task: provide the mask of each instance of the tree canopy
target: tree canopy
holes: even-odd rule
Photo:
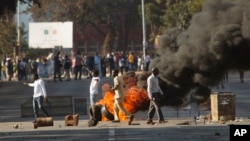
[[[17,52],[19,51],[15,50],[17,35],[16,28],[16,24],[11,22],[13,21],[11,20],[7,21],[0,21],[0,55],[3,56],[11,56],[13,53],[13,51],[17,51]],[[18,0],[1,0],[0,3],[0,18],[3,14],[4,15],[7,13],[12,13],[6,15],[11,15],[16,13],[17,3]],[[32,5],[34,4],[40,6],[40,3],[36,0],[20,0],[20,3],[23,4],[25,3],[31,6]],[[25,34],[23,30],[24,25],[22,25],[21,30],[22,35],[24,35]],[[22,43],[25,43],[23,39],[21,37]],[[12,17],[7,17],[10,18],[14,18]]]
[[[14,13],[16,12],[17,4],[18,0],[1,0],[0,3],[0,14],[1,16],[4,12],[6,10],[10,11]],[[21,4],[22,3],[25,3],[30,5],[35,4],[39,5],[40,7],[40,2],[39,4],[38,0],[19,0]]]
[[[15,41],[16,37],[16,31],[15,24],[0,23],[0,32],[1,30],[0,35],[0,54],[3,54],[8,55],[13,52],[13,47],[15,46],[16,40]]]
[[[201,11],[203,0],[147,0],[145,7],[146,11],[145,9],[146,20],[147,24],[150,24],[151,31],[149,40],[153,41],[157,35],[162,34],[166,29],[174,27],[177,27],[181,29],[185,29],[189,26],[189,22],[191,19],[194,13]]]

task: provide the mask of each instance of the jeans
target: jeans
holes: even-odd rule
[[[43,103],[44,97],[42,96],[38,96],[40,97],[33,97],[33,104],[34,116],[35,118],[39,117],[39,113],[38,111],[40,108],[42,112],[48,117],[49,117],[49,115],[45,109],[44,110]]]
[[[98,98],[98,94],[90,94],[90,105],[93,105],[97,102]]]

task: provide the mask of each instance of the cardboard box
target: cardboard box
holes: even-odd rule
[[[79,121],[79,115],[77,114],[73,115],[66,115],[65,118],[65,126],[77,126]]]

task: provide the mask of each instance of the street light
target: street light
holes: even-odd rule
[[[16,50],[18,50],[18,54],[20,57],[20,0],[17,0],[17,39],[16,46]],[[15,55],[14,57],[16,57]]]
[[[142,21],[143,35],[143,56],[144,64],[144,68],[145,70],[146,63],[145,58],[146,60],[146,52],[145,52],[147,44],[146,39],[146,31],[145,20],[144,5],[144,0],[141,0],[142,10]]]

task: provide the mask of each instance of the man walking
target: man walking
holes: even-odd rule
[[[161,110],[160,103],[160,94],[163,95],[163,93],[160,87],[159,86],[158,77],[157,77],[159,73],[159,69],[157,68],[153,68],[152,70],[152,74],[148,77],[147,82],[147,90],[150,101],[150,104],[148,114],[147,124],[155,124],[152,120],[156,110],[158,118],[158,121],[160,123],[164,123],[165,121]]]
[[[34,87],[33,98],[33,105],[34,115],[35,119],[40,116],[39,115],[38,111],[40,108],[42,112],[48,117],[49,117],[49,114],[48,113],[43,106],[43,101],[47,102],[48,101],[47,96],[45,85],[44,81],[43,80],[39,78],[38,74],[34,74],[34,83],[23,83],[31,87]],[[36,121],[37,120],[33,121],[36,122]]]
[[[115,122],[119,122],[120,121],[119,118],[119,111],[123,112],[128,119],[129,117],[128,125],[131,125],[132,121],[133,121],[134,117],[133,115],[129,114],[123,106],[122,103],[124,98],[123,87],[124,86],[123,83],[122,77],[119,77],[118,75],[119,71],[118,70],[114,70],[113,72],[114,82],[114,87],[111,89],[115,91],[114,102],[114,120]]]

